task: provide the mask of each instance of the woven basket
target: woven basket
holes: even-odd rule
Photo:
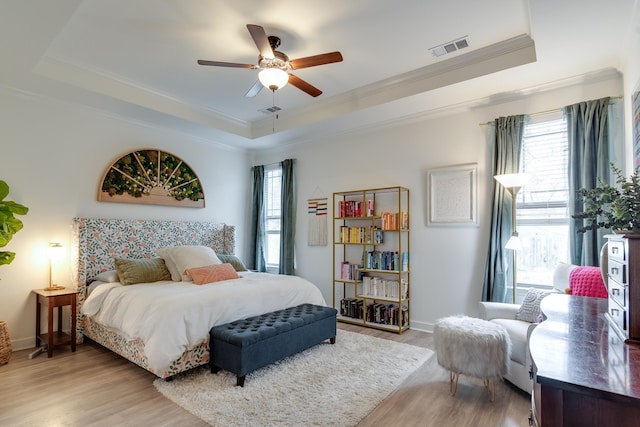
[[[7,323],[4,321],[0,321],[0,365],[8,363],[10,359],[12,352],[12,348]]]

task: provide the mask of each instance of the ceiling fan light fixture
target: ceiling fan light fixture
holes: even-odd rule
[[[259,81],[267,88],[273,91],[280,89],[286,85],[289,79],[289,74],[285,71],[281,69],[277,68],[267,68],[260,71],[258,75]]]

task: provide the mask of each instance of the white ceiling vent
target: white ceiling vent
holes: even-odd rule
[[[274,106],[267,107],[257,111],[259,111],[265,114],[272,114],[282,110],[280,107],[274,105]]]
[[[470,45],[467,35],[462,38],[448,42],[438,46],[429,49],[433,56],[439,57],[448,54],[453,53]]]

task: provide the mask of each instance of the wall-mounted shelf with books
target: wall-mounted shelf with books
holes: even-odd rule
[[[410,220],[409,188],[391,187],[339,192],[333,193],[333,305],[339,312],[338,321],[401,333],[410,327]]]

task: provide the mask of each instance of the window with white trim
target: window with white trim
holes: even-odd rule
[[[265,226],[266,234],[265,255],[267,267],[267,271],[273,273],[278,273],[279,267],[280,241],[281,200],[281,191],[282,169],[279,163],[274,165],[265,166],[264,195],[265,199]]]
[[[517,274],[518,286],[523,288],[518,292],[521,301],[523,294],[529,286],[552,286],[553,272],[558,262],[568,262],[569,256],[568,160],[568,140],[566,119],[560,110],[559,112],[534,117],[525,125],[520,167],[522,172],[530,174],[531,178],[528,184],[521,189],[517,196],[517,229],[522,243],[523,249],[517,253]]]

